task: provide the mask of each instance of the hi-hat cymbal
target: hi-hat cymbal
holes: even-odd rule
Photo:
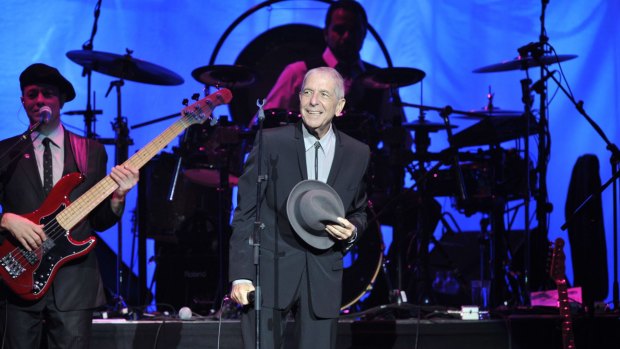
[[[496,107],[491,108],[485,107],[478,110],[472,110],[467,114],[454,116],[462,119],[481,119],[489,117],[508,116],[519,116],[523,114],[523,111],[506,110]]]
[[[421,70],[413,68],[395,67],[385,68],[372,70],[364,73],[357,78],[363,86],[375,89],[383,89],[401,87],[414,84],[420,81],[425,77],[425,73]]]
[[[537,67],[543,65],[549,65],[573,59],[578,55],[574,55],[569,55],[543,56],[537,59],[529,56],[525,57],[518,57],[514,59],[495,64],[490,65],[473,70],[474,73],[498,72],[516,70],[525,70],[532,67]]]
[[[239,88],[246,87],[252,84],[256,81],[256,73],[251,69],[247,67],[239,65],[212,65],[197,68],[192,71],[192,76],[198,81],[210,86],[224,87],[227,88]]]
[[[181,85],[185,80],[177,74],[167,69],[157,65],[131,57],[129,53],[125,55],[121,55],[97,51],[85,50],[76,50],[67,52],[67,57],[85,68],[105,74],[123,79],[150,84],[161,85]]]
[[[417,131],[434,132],[447,129],[446,125],[443,123],[437,123],[425,120],[426,119],[421,119],[408,123],[402,123],[402,127],[409,130]],[[451,128],[456,128],[457,126],[450,124]]]

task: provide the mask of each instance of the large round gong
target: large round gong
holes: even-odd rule
[[[289,24],[270,29],[257,37],[244,48],[235,62],[236,65],[242,65],[252,69],[257,73],[257,81],[246,88],[234,89],[235,102],[230,104],[230,109],[233,119],[237,124],[247,126],[252,117],[257,111],[256,100],[265,98],[276,81],[279,75],[288,64],[311,57],[320,56],[324,50],[325,46],[321,29],[317,27],[303,24]]]

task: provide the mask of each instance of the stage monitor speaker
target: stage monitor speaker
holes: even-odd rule
[[[195,312],[202,315],[208,315],[211,310],[219,308],[219,304],[213,304],[216,294],[218,279],[218,255],[199,245],[191,247],[161,242],[156,242],[157,255],[156,259],[157,267],[154,277],[156,281],[156,302],[160,311],[170,311],[170,305],[177,311],[184,306],[188,306]]]

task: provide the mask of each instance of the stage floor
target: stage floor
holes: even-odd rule
[[[338,348],[356,349],[385,348],[427,348],[438,349],[451,348],[502,349],[562,348],[562,340],[559,316],[551,315],[504,314],[503,318],[486,320],[468,320],[437,318],[426,319],[372,320],[353,320],[343,319],[339,320]],[[188,348],[218,348],[218,339],[220,348],[241,348],[240,326],[238,320],[222,320],[221,324],[216,320],[199,319],[182,321],[172,318],[168,320],[149,320],[129,321],[121,319],[103,320],[94,320],[91,348],[95,349]],[[577,348],[618,348],[620,344],[620,316],[616,314],[602,314],[594,316],[579,315],[574,318],[573,326]],[[292,323],[287,329],[288,339],[292,337]],[[286,348],[296,348],[293,343],[287,342]]]

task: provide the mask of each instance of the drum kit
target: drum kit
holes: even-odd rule
[[[374,117],[366,112],[336,119],[338,128],[366,141],[370,134],[387,143],[395,128],[399,132],[413,133],[415,151],[406,150],[397,153],[397,163],[411,170],[410,164],[417,163],[417,169],[411,171],[416,182],[415,191],[424,191],[422,196],[459,196],[459,184],[465,187],[464,197],[456,201],[458,209],[469,215],[478,212],[488,212],[490,203],[499,194],[511,200],[525,197],[524,178],[514,174],[529,165],[519,155],[502,150],[500,143],[536,134],[538,127],[535,119],[526,120],[523,112],[507,111],[493,107],[491,99],[488,107],[482,110],[466,111],[405,103],[395,99],[398,108],[407,107],[438,111],[445,118],[443,123],[432,122],[421,117],[415,121],[392,125],[392,129],[377,129],[369,121]],[[232,123],[219,126],[195,125],[189,128],[181,141],[179,152],[184,162],[182,171],[177,161],[176,172],[181,173],[185,180],[202,187],[216,189],[227,189],[237,184],[241,170],[245,144],[251,144],[252,131],[246,131]],[[118,101],[117,106],[116,139],[106,141],[117,146],[117,164],[126,158],[127,148],[132,142],[128,135],[126,121],[121,115],[121,88],[126,80],[157,85],[178,85],[184,82],[179,75],[163,67],[134,58],[130,49],[123,55],[86,50],[68,52],[67,56],[88,71],[94,71],[120,79],[111,83],[108,93],[115,87]],[[345,269],[345,280],[364,280],[358,292],[347,285],[343,305],[350,306],[371,289],[383,260],[383,244],[377,227],[376,232],[368,234],[372,249],[382,248],[378,254],[368,250],[363,241],[350,253],[360,255],[378,255],[369,262],[359,258],[359,263]],[[192,70],[192,77],[207,86],[231,88],[247,88],[257,81],[257,73],[251,69],[240,65],[209,65]],[[426,74],[421,70],[413,68],[392,67],[365,72],[356,79],[364,88],[378,90],[392,90],[416,84],[424,79]],[[474,73],[488,73],[527,69],[557,63],[576,58],[576,55],[564,55],[533,57],[525,56],[475,69]],[[268,109],[265,127],[275,127],[299,121],[299,112]],[[440,132],[448,133],[450,148],[438,153],[429,153],[430,135]],[[474,125],[452,135],[453,126],[448,119],[449,114],[477,121]],[[102,112],[91,109],[89,100],[86,110],[65,113],[84,115],[88,136],[96,137],[91,127],[95,115]],[[463,147],[490,145],[491,150],[474,154],[457,151]],[[380,206],[377,213],[369,215],[374,223],[369,226],[376,227],[376,221],[382,220],[383,210]],[[179,115],[175,114],[132,127],[139,127]],[[176,234],[170,231],[153,233],[154,238]],[[432,162],[438,164],[427,170],[426,165]],[[439,168],[444,165],[452,165],[449,170]],[[360,131],[360,125],[372,125]]]

